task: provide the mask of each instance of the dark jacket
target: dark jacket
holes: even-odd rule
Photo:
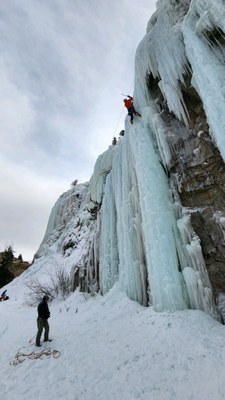
[[[37,309],[38,311],[38,318],[44,319],[48,319],[50,317],[50,313],[47,302],[44,300],[42,300],[39,304]]]

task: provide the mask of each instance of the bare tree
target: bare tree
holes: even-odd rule
[[[57,267],[55,271],[49,274],[49,278],[48,282],[44,283],[39,281],[39,279],[32,278],[26,285],[29,290],[26,296],[26,303],[31,306],[35,305],[42,300],[44,295],[48,295],[51,302],[55,298],[59,298],[65,300],[66,298],[72,290],[71,285],[71,280],[67,272],[61,267]]]

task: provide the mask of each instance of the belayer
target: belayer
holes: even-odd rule
[[[128,95],[126,96],[129,98],[125,99],[124,100],[124,105],[127,109],[128,110],[128,114],[130,117],[130,121],[132,125],[133,123],[133,116],[134,114],[139,116],[140,118],[141,116],[141,114],[137,112],[135,108],[134,109],[133,101],[133,97],[132,97]]]
[[[49,297],[50,296],[44,295],[42,300],[39,304],[37,310],[38,311],[37,326],[38,330],[36,338],[36,346],[40,347],[41,346],[40,341],[43,330],[43,328],[45,329],[44,336],[44,342],[48,342],[47,341],[51,342],[53,340],[49,339],[49,328],[48,319],[50,316],[50,312],[48,307],[48,303]]]

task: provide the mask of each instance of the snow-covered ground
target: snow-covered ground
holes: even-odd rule
[[[94,297],[77,292],[73,293],[65,302],[50,304],[50,335],[53,340],[50,344],[52,355],[31,359],[25,357],[23,362],[15,366],[11,365],[19,349],[27,354],[45,350],[45,344],[40,349],[34,346],[36,331],[36,308],[25,306],[22,300],[14,295],[7,301],[0,303],[0,369],[1,397],[5,400],[59,400],[132,400],[136,399],[147,400],[221,400],[225,398],[224,374],[225,366],[225,350],[224,339],[225,327],[207,314],[198,310],[188,310],[169,313],[155,313],[151,307],[146,308],[131,300],[119,290],[116,284],[105,297],[98,295]],[[53,350],[59,351],[58,358],[54,358]]]

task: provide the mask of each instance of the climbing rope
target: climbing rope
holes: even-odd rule
[[[125,109],[123,108],[120,115],[114,131],[113,134],[113,136],[114,138],[117,131],[119,124],[123,115],[124,113],[125,115]]]
[[[121,109],[122,110],[120,115],[118,119],[118,121],[116,125],[115,129],[113,133],[113,138],[115,137],[117,130],[121,120],[122,116],[125,115],[126,111],[123,105]],[[127,92],[130,93],[133,86],[133,82],[130,87],[130,90]],[[122,96],[127,97],[127,95],[123,93],[121,93]]]
[[[39,359],[43,359],[43,357],[47,357],[48,358],[52,357],[56,359],[56,358],[60,357],[61,354],[60,351],[51,349],[50,347],[46,348],[39,352],[31,351],[33,352],[25,352],[21,349],[25,349],[24,348],[23,346],[22,348],[18,350],[13,361],[10,362],[10,365],[15,366],[16,366],[22,363],[27,359],[32,359],[30,360]]]

